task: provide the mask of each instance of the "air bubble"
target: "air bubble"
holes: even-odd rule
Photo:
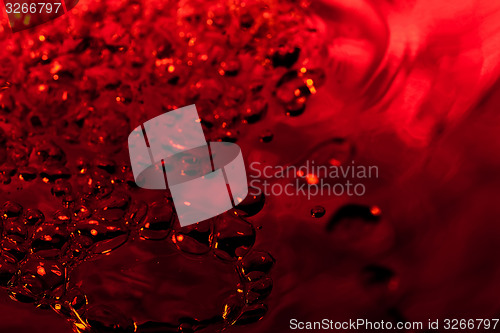
[[[90,240],[92,247],[88,250],[97,254],[102,254],[107,253],[117,248],[125,243],[128,237],[128,231],[123,222],[121,221],[105,221],[93,219],[90,219],[76,222],[74,231],[87,240]]]
[[[155,240],[159,240],[167,238],[171,230],[172,224],[173,226],[174,214],[172,204],[166,201],[158,201],[153,203],[150,207],[145,220],[139,232],[140,236],[145,239]]]
[[[245,308],[240,316],[235,323],[235,325],[245,325],[253,323],[258,321],[262,319],[267,312],[268,309],[266,305],[261,303],[257,303],[259,304],[252,305],[245,307]]]
[[[53,307],[56,312],[60,313],[68,318],[72,318],[76,315],[83,316],[86,310],[88,303],[87,297],[85,295],[79,288],[74,287],[67,291],[65,293],[57,302]]]
[[[176,247],[183,252],[190,254],[199,255],[209,252],[212,244],[212,233],[213,229],[212,220],[208,220],[199,223],[176,229],[172,235],[172,240]]]
[[[12,201],[8,201],[3,204],[3,205],[0,211],[1,213],[2,218],[6,219],[9,218],[19,217],[22,213],[23,207],[18,203]]]
[[[232,261],[244,256],[251,248],[255,241],[255,230],[252,224],[246,221],[242,218],[229,211],[216,219],[215,223],[214,242],[214,252],[216,256],[222,259]]]
[[[242,295],[236,294],[230,296],[225,300],[222,313],[222,316],[225,321],[231,325],[235,323],[240,315],[242,310],[244,306],[244,301]]]
[[[260,212],[263,208],[265,204],[265,196],[262,191],[254,187],[249,187],[249,193],[245,199],[239,203],[236,207],[236,212],[240,215],[249,217],[255,215]]]
[[[380,218],[380,212],[378,206],[374,211],[373,207],[368,206],[364,205],[352,204],[348,204],[343,206],[336,212],[327,225],[327,230],[330,231],[340,226],[341,223],[349,223],[346,221],[353,220],[360,220],[368,224],[375,224],[379,222]]]
[[[292,71],[285,74],[277,83],[275,94],[277,99],[284,107],[287,115],[294,116],[298,116],[304,112],[306,105],[307,99],[311,93],[311,91],[301,78],[299,78],[296,71]]]
[[[43,223],[44,219],[44,215],[40,210],[36,209],[30,209],[32,208],[28,209],[24,212],[24,222],[28,225],[32,226],[38,223]]]
[[[9,289],[9,296],[14,300],[24,303],[33,303],[39,300],[43,294],[45,289],[43,283],[39,277],[35,275],[31,274],[23,274],[16,279],[13,284]]]
[[[268,104],[267,100],[263,97],[259,96],[254,96],[248,104],[246,108],[244,109],[243,116],[246,121],[251,124],[257,122],[263,118],[268,108]]]
[[[260,141],[264,143],[268,143],[272,141],[274,136],[274,135],[271,131],[267,130],[260,135]]]
[[[247,291],[246,298],[247,303],[253,304],[264,299],[269,296],[272,290],[273,286],[273,280],[269,277],[264,277],[256,281],[247,283],[246,287]]]
[[[267,252],[261,251],[252,251],[241,260],[241,266],[242,272],[245,278],[249,281],[255,281],[261,278],[270,272],[275,263],[275,259]]]
[[[34,253],[43,258],[55,258],[59,256],[63,247],[69,239],[70,233],[67,228],[67,226],[61,223],[53,224],[55,223],[42,223],[35,227],[34,233],[32,237],[31,252]]]

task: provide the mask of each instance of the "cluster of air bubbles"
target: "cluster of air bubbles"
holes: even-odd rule
[[[269,273],[274,261],[270,254],[253,248],[257,232],[249,219],[264,207],[264,196],[249,196],[234,210],[206,223],[179,228],[174,208],[167,194],[162,197],[137,187],[132,176],[126,143],[131,129],[163,112],[194,103],[198,109],[207,139],[233,141],[252,124],[264,120],[271,109],[293,117],[305,111],[307,100],[325,80],[319,52],[321,41],[307,17],[307,2],[256,0],[211,2],[199,1],[89,1],[80,2],[70,13],[49,23],[11,35],[0,32],[1,59],[0,86],[0,176],[1,196],[0,283],[14,300],[52,309],[71,320],[78,331],[140,331],[141,327],[133,319],[110,308],[90,304],[86,294],[70,276],[80,264],[97,257],[108,255],[134,240],[168,242],[176,250],[188,256],[212,256],[235,267],[239,281],[233,294],[228,296],[221,310],[220,321],[226,325],[246,324],[260,319],[268,311],[264,301],[271,291],[272,283]],[[193,315],[182,322],[160,324],[186,332],[212,325]],[[273,139],[272,132],[263,132],[259,139],[266,144]]]
[[[123,167],[104,167],[98,163],[82,163],[80,159],[76,166],[66,164],[56,169],[68,168],[70,178],[58,177],[45,179],[37,174],[38,181],[32,179],[30,188],[52,196],[39,205],[21,204],[24,200],[4,202],[1,206],[2,236],[0,244],[0,282],[12,299],[46,308],[50,307],[73,322],[76,329],[82,332],[99,332],[99,327],[131,328],[140,327],[129,317],[113,310],[106,310],[106,306],[90,304],[80,282],[72,280],[72,273],[83,263],[103,255],[108,255],[128,242],[140,242],[157,241],[166,242],[182,254],[198,258],[211,257],[234,266],[237,282],[233,293],[220,306],[220,320],[212,323],[222,325],[233,325],[259,320],[265,314],[266,306],[263,302],[272,290],[272,280],[268,274],[275,260],[266,252],[253,249],[256,237],[256,229],[246,218],[257,213],[263,206],[263,198],[249,197],[239,211],[230,211],[216,218],[186,227],[179,226],[171,200],[167,197],[155,200],[144,196],[147,191],[135,188],[127,182]],[[16,177],[15,183],[27,182]],[[43,212],[37,206],[44,206]]]
[[[120,145],[134,126],[160,113],[190,104],[196,104],[202,119],[202,124],[213,140],[235,141],[245,125],[264,120],[270,108],[291,116],[300,115],[305,109],[308,98],[316,93],[325,80],[325,74],[321,68],[321,39],[307,17],[307,4],[290,1],[247,0],[210,3],[194,0],[163,3],[159,1],[138,2],[132,1],[111,1],[101,2],[88,0],[80,2],[70,13],[55,21],[14,35],[23,39],[22,45],[5,33],[0,35],[0,45],[6,52],[1,55],[2,65],[0,88],[0,112],[13,118],[6,127],[11,136],[18,138],[47,132],[49,126],[61,140],[73,143],[85,142],[99,149],[109,149],[110,144]],[[10,147],[17,154],[23,154],[22,147]],[[32,170],[26,169],[26,178],[32,177]],[[8,179],[9,169],[2,172]]]

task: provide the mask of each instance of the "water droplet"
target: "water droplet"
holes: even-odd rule
[[[243,113],[243,116],[246,121],[251,124],[256,122],[262,119],[268,108],[268,102],[264,97],[260,96],[256,96],[251,99]]]
[[[255,281],[261,278],[270,272],[275,263],[275,259],[267,252],[261,251],[252,251],[244,257],[241,261],[241,266],[243,275],[250,281]]]
[[[15,280],[13,290],[17,293],[16,296],[21,295],[24,297],[32,298],[32,301],[39,301],[41,297],[57,289],[63,285],[66,278],[65,270],[59,262],[55,260],[47,260],[31,256],[23,262],[20,268],[21,275]],[[29,280],[23,280],[24,277]]]
[[[115,191],[106,198],[98,202],[99,206],[96,210],[94,215],[96,219],[100,220],[115,221],[122,220],[125,215],[131,199],[129,195],[124,192],[120,191]]]
[[[274,52],[271,56],[271,60],[274,67],[283,67],[290,68],[295,64],[299,57],[300,53],[300,48],[290,45],[287,41],[283,41],[283,42]]]
[[[9,218],[18,217],[22,214],[23,207],[18,203],[12,201],[8,201],[3,204],[3,205],[0,211],[1,213],[1,217],[5,219]]]
[[[236,212],[243,216],[253,216],[260,212],[263,208],[265,204],[265,196],[263,192],[253,187],[249,187],[249,193],[245,199],[236,206]]]
[[[88,203],[83,201],[74,206],[73,211],[73,215],[76,221],[81,221],[85,219],[89,218],[92,216],[92,212],[90,208],[88,207]]]
[[[247,294],[246,292],[246,299],[247,303],[252,304],[258,301],[263,301],[266,297],[270,295],[273,287],[273,280],[269,277],[264,277],[252,282],[248,282],[246,285]]]
[[[240,60],[236,57],[232,58],[230,58],[221,62],[219,70],[219,74],[221,75],[228,76],[236,76],[240,70],[241,66],[241,64]]]
[[[212,235],[213,227],[212,220],[208,220],[199,223],[176,229],[172,235],[172,240],[178,249],[184,252],[189,254],[193,254],[197,255],[204,254],[210,251],[212,240]]]
[[[100,156],[96,159],[95,164],[98,168],[103,170],[110,174],[113,174],[116,170],[116,164],[111,158],[104,156]]]
[[[181,323],[178,328],[178,332],[187,333],[194,333],[195,331],[193,324],[185,322],[183,323]]]
[[[32,226],[38,223],[43,223],[44,219],[44,215],[40,210],[36,209],[27,209],[24,214],[24,220],[27,225]]]
[[[37,175],[37,171],[35,168],[31,167],[23,167],[19,168],[19,178],[24,181],[30,181],[35,179]]]
[[[66,162],[66,155],[63,150],[63,149],[53,142],[47,141],[41,141],[35,145],[33,152],[37,159],[39,163],[41,163],[47,166],[63,166]]]
[[[50,167],[44,167],[40,173],[40,176],[44,182],[54,182],[59,179],[67,179],[71,177],[71,173],[66,167],[62,167],[52,166]]]
[[[343,222],[347,220],[352,220],[359,219],[369,224],[376,224],[380,219],[380,212],[377,210],[375,215],[372,211],[372,207],[363,205],[353,204],[347,204],[340,208],[334,215],[330,220],[327,225],[327,230],[330,231],[332,230]]]
[[[222,116],[228,111],[227,108],[236,108],[239,110],[235,110],[233,118],[239,118],[240,114],[240,106],[245,100],[247,92],[243,88],[235,86],[230,86],[225,93],[223,97],[223,101],[225,108],[224,112],[222,112]]]
[[[39,300],[39,298],[43,295],[44,289],[43,283],[39,277],[35,275],[31,274],[23,274],[16,279],[13,284],[9,289],[9,295],[13,300],[18,301],[24,303],[33,303]]]
[[[92,246],[92,241],[90,238],[80,235],[72,235],[72,237],[64,246],[61,251],[61,254],[59,259],[61,263],[63,263],[68,266],[77,264],[78,263],[85,259],[88,254],[87,249]]]
[[[142,238],[147,239],[156,240],[165,239],[170,233],[174,218],[174,213],[173,208],[171,203],[166,201],[158,201],[153,203],[150,207],[145,220],[143,223],[143,227],[141,228],[139,233]]]
[[[0,241],[0,245],[1,255],[3,259],[10,263],[18,263],[26,257],[28,250],[25,242],[20,241],[16,241],[9,237],[5,237]]]
[[[43,258],[55,258],[59,256],[62,249],[69,239],[70,234],[66,225],[59,223],[43,223],[36,226],[32,238],[31,252]]]
[[[78,221],[75,225],[75,232],[91,241],[92,246],[88,251],[98,254],[102,254],[107,253],[117,248],[125,243],[128,237],[128,231],[123,221],[108,221],[89,219],[90,220]]]
[[[143,222],[147,215],[148,209],[148,207],[146,203],[142,201],[134,201],[131,205],[129,209],[126,222],[130,225],[133,226],[137,225]]]
[[[307,98],[311,93],[308,87],[301,78],[299,78],[296,71],[292,71],[285,74],[277,83],[275,93],[277,99],[284,107],[287,115],[296,116],[302,114],[305,109]]]
[[[105,175],[103,170],[98,171],[93,169],[92,175],[86,178],[85,189],[86,193],[92,196],[92,195],[96,197],[96,199],[102,199],[110,195],[113,190],[113,185],[110,180],[109,175]]]
[[[240,315],[242,310],[244,306],[244,301],[242,295],[236,294],[237,295],[232,295],[227,298],[224,303],[223,311],[222,316],[225,321],[230,324],[234,324]]]
[[[267,306],[264,304],[259,303],[259,304],[252,305],[245,307],[245,308],[235,323],[237,325],[245,325],[253,323],[258,321],[262,319],[267,312]]]
[[[255,241],[255,230],[252,224],[239,217],[230,211],[217,218],[215,222],[215,240],[214,253],[218,257],[225,260],[235,260],[240,257],[243,257],[252,247]]]
[[[87,298],[83,292],[78,288],[74,287],[67,291],[65,293],[58,301],[53,307],[56,312],[60,313],[68,318],[75,316],[75,311],[80,317],[84,314],[86,310],[88,302]]]
[[[58,197],[62,197],[70,194],[72,189],[72,187],[70,183],[66,180],[61,179],[57,179],[54,184],[54,185],[51,190],[51,192],[54,196]]]
[[[228,10],[226,5],[221,3],[217,3],[210,6],[208,13],[209,20],[208,20],[207,24],[217,26],[215,27],[222,28],[228,25],[231,21],[231,16],[229,11]]]
[[[23,222],[21,218],[18,217],[14,218],[9,218],[4,220],[3,225],[3,235],[11,239],[16,242],[24,242],[28,237],[28,227]]]

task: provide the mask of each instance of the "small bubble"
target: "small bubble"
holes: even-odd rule
[[[36,178],[37,174],[37,172],[35,168],[31,167],[23,167],[19,169],[19,179],[25,181],[30,181]]]
[[[289,68],[293,66],[298,59],[300,54],[300,48],[290,45],[285,42],[284,41],[271,56],[271,60],[274,67],[284,67]]]
[[[230,211],[230,212],[223,214],[220,218],[216,219],[214,236],[215,240],[214,251],[215,255],[221,259],[231,261],[236,260],[249,252],[255,241],[255,230],[253,225]]]
[[[326,211],[324,207],[320,206],[315,206],[315,207],[311,209],[311,216],[315,218],[320,218],[324,216]]]
[[[219,70],[219,74],[221,75],[228,76],[236,76],[238,73],[241,67],[241,63],[239,59],[235,57],[221,62]]]
[[[66,243],[69,239],[69,232],[66,225],[57,223],[58,224],[48,223],[42,223],[36,227],[32,239],[31,251],[39,256],[43,258],[55,258],[59,256],[61,250]]]
[[[252,282],[246,283],[246,288],[247,292],[246,295],[246,299],[247,303],[252,304],[258,301],[262,301],[268,296],[269,296],[272,290],[273,286],[273,280],[269,277],[264,277]]]
[[[239,215],[246,216],[253,216],[260,212],[263,208],[265,203],[265,196],[263,192],[254,187],[249,187],[249,193],[246,198],[241,201],[236,207],[236,211]]]
[[[6,201],[0,210],[2,216],[1,217],[5,219],[15,217],[19,217],[22,213],[23,207],[19,204],[15,202],[11,201]]]
[[[242,296],[238,294],[229,296],[225,301],[222,315],[223,319],[231,325],[235,323],[240,315],[242,310],[244,306],[244,301]]]
[[[261,251],[252,251],[244,257],[241,261],[241,267],[243,275],[247,278],[248,281],[254,281],[261,278],[261,277],[270,272],[275,263],[275,259],[267,252]]]
[[[88,302],[88,301],[84,293],[79,289],[75,287],[69,290],[59,299],[57,304],[55,304],[54,308],[56,312],[60,313],[69,318],[70,318],[74,315],[73,310],[81,316],[85,312]]]
[[[190,254],[200,255],[209,252],[211,247],[213,235],[212,234],[213,228],[211,220],[208,220],[195,224],[180,228],[174,231],[172,235],[172,240],[176,247],[183,252]]]
[[[243,113],[243,116],[246,121],[251,124],[256,122],[262,119],[268,108],[268,104],[266,99],[260,96],[253,97],[248,104],[246,108]]]
[[[32,226],[38,223],[42,223],[44,220],[44,215],[40,210],[36,209],[27,209],[24,213],[24,219],[25,223],[31,226]]]
[[[61,179],[57,179],[54,185],[51,190],[51,192],[54,196],[58,197],[62,197],[70,194],[72,189],[71,185],[67,180]]]
[[[173,224],[174,218],[174,213],[172,205],[170,202],[164,202],[158,201],[153,203],[150,207],[145,220],[144,220],[142,228],[139,231],[139,235],[144,239],[158,240],[167,238],[171,230]]]
[[[242,313],[237,320],[235,324],[238,325],[244,325],[256,322],[260,320],[264,317],[268,310],[266,305],[261,303],[257,303],[259,304],[252,305],[245,307],[245,308]]]
[[[287,115],[292,116],[298,116],[305,110],[307,99],[311,93],[311,91],[301,78],[299,78],[296,71],[292,71],[283,75],[276,85],[275,95],[278,100],[284,107]]]
[[[178,330],[179,333],[194,333],[195,331],[195,329],[191,323],[184,322],[179,325]]]
[[[43,281],[35,275],[31,274],[23,274],[17,278],[12,287],[9,288],[9,294],[10,298],[16,301],[23,303],[33,303],[37,301],[43,295],[44,289]]]
[[[3,259],[11,263],[18,263],[26,257],[28,249],[26,245],[22,242],[18,242],[12,239],[12,237],[4,237],[0,242],[0,246],[1,252]]]
[[[358,220],[362,221],[367,224],[377,224],[380,220],[380,209],[376,206],[368,206],[356,204],[348,204],[341,207],[334,215],[330,220],[327,226],[327,230],[330,231],[339,226],[343,222]]]
[[[272,141],[274,136],[274,135],[271,131],[267,130],[261,134],[260,137],[260,141],[264,143],[268,143]]]

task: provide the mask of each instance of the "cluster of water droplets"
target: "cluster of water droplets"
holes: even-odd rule
[[[208,140],[236,141],[240,133],[266,118],[267,113],[278,108],[284,115],[297,116],[305,111],[308,99],[324,81],[324,73],[308,47],[315,34],[306,21],[307,4],[283,1],[252,1],[209,4],[193,1],[161,3],[125,2],[83,2],[67,17],[31,31],[19,33],[27,41],[22,46],[3,35],[0,43],[10,54],[3,54],[0,93],[0,181],[2,185],[0,259],[0,283],[15,301],[32,303],[41,308],[51,308],[70,320],[78,332],[190,332],[209,327],[247,324],[261,319],[267,311],[266,298],[274,287],[270,274],[275,259],[265,251],[253,248],[258,232],[250,220],[264,207],[264,196],[250,196],[234,210],[214,219],[184,228],[178,226],[173,205],[168,195],[141,190],[134,185],[125,145],[130,129],[162,112],[196,102]],[[127,247],[160,242],[190,260],[213,258],[230,266],[234,284],[222,300],[213,300],[217,315],[205,318],[194,312],[171,321],[137,321],[132,314],[109,304],[93,303],[81,268]],[[346,204],[328,218],[326,229],[348,243],[353,243],[371,233],[380,224],[380,209],[376,206]],[[348,140],[336,138],[324,142],[308,152],[307,160],[323,161],[326,166],[346,164],[353,158],[354,147]],[[383,284],[395,289],[394,271],[380,265],[367,265],[363,271],[365,284]],[[323,206],[313,206],[310,215],[321,219],[327,212]],[[272,143],[275,133],[264,131],[259,138],[262,143]],[[303,182],[313,186],[320,175],[303,175]]]
[[[57,145],[53,142],[50,147],[59,154],[58,161],[53,167],[57,172],[38,171],[34,180],[27,180],[17,172],[12,184],[30,183],[24,188],[18,201],[9,200],[3,203],[0,209],[2,221],[2,238],[0,244],[0,282],[14,300],[31,303],[44,308],[51,307],[74,322],[78,330],[93,332],[93,326],[104,326],[125,331],[141,331],[141,327],[125,314],[89,303],[81,281],[70,278],[81,264],[109,254],[127,243],[158,241],[166,243],[181,253],[199,258],[206,256],[214,257],[235,267],[234,274],[238,282],[234,287],[234,293],[220,306],[221,314],[212,324],[235,324],[259,319],[264,315],[266,307],[263,301],[272,289],[272,279],[267,275],[275,260],[266,252],[252,249],[256,236],[256,229],[245,218],[256,213],[263,207],[263,197],[248,197],[239,209],[228,212],[219,217],[194,225],[181,228],[176,220],[173,204],[167,195],[151,194],[134,186],[133,182],[126,180],[129,172],[126,167],[116,167],[111,161],[99,163],[84,163],[82,159],[77,159],[75,165],[65,162],[63,149],[56,149]],[[26,197],[39,192],[51,197],[34,202]],[[192,316],[192,327],[202,327],[208,323],[198,322],[195,312]]]
[[[167,193],[143,190],[136,187],[131,173],[126,146],[127,136],[133,127],[161,113],[181,106],[196,103],[208,139],[233,141],[252,124],[264,120],[269,108],[278,109],[285,115],[296,116],[304,111],[308,96],[313,95],[324,80],[319,53],[321,42],[307,16],[308,2],[250,0],[210,3],[199,1],[82,1],[68,14],[45,25],[10,36],[5,31],[0,34],[1,61],[0,88],[0,170],[1,196],[0,283],[14,300],[53,309],[70,320],[78,332],[101,332],[110,330],[126,332],[194,331],[212,325],[234,325],[250,323],[261,319],[267,311],[265,300],[272,290],[271,269],[275,261],[269,253],[253,248],[257,230],[250,221],[264,206],[264,196],[250,196],[235,209],[209,221],[183,228],[178,226],[173,205]],[[92,303],[79,277],[78,267],[114,253],[128,245],[155,241],[165,243],[182,255],[199,260],[210,257],[231,266],[236,281],[231,293],[219,304],[215,304],[220,313],[212,318],[200,318],[195,312],[174,322],[136,322],[131,314],[122,312],[111,306]],[[262,142],[272,141],[273,133],[262,134]]]

